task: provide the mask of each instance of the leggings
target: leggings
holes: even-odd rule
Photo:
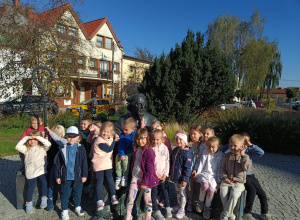
[[[110,195],[111,196],[117,195],[116,194],[113,177],[112,171],[113,173],[112,169],[107,169],[109,170],[104,170],[96,172],[95,171],[96,187],[97,197],[97,201],[102,200],[103,200],[103,193],[102,193],[104,178],[105,178]]]
[[[43,174],[35,178],[29,179],[27,179],[28,186],[27,191],[26,202],[31,202],[32,200],[34,189],[36,185],[37,178],[41,181],[42,191],[42,197],[45,196],[47,196],[47,183],[46,179],[45,174]]]
[[[152,188],[151,193],[152,202],[153,210],[154,212],[158,210],[158,209],[157,200],[156,202],[158,192],[161,192],[163,196],[163,198],[165,202],[165,208],[170,207],[168,192],[167,188],[166,187],[167,182],[165,180],[164,182],[160,182],[159,185]]]
[[[185,187],[182,187],[180,183],[175,183],[175,187],[177,196],[177,202],[181,209],[184,209],[186,204],[186,192]]]
[[[205,204],[208,208],[209,206],[210,208],[211,204],[215,191],[215,189],[210,186],[207,182],[201,182],[201,186],[200,190],[199,199],[200,201],[204,201],[205,195],[207,195],[206,197],[206,201]]]
[[[136,178],[132,178],[130,185],[129,193],[126,208],[127,209],[126,220],[130,220],[131,219],[132,207],[133,209],[135,199],[138,193],[138,189],[139,189],[141,184]],[[152,209],[151,190],[151,188],[146,188],[143,193],[145,203],[146,211],[146,220],[150,220],[151,219]]]

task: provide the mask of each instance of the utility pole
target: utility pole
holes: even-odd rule
[[[112,38],[112,85],[111,92],[111,96],[112,100],[111,98],[113,105],[114,103],[114,41]]]

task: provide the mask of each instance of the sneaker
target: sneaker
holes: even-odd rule
[[[61,213],[61,219],[64,220],[69,220],[70,219],[68,214],[68,210],[63,210]]]
[[[26,212],[30,214],[33,213],[33,205],[31,201],[30,203],[26,203]]]
[[[113,195],[111,198],[111,202],[113,206],[114,205],[118,204],[118,200],[116,196],[117,195]]]
[[[263,220],[272,220],[271,216],[268,214],[262,214],[261,217]]]
[[[181,206],[177,205],[173,207],[172,208],[172,212],[179,212],[177,211],[181,208],[179,207]]]
[[[165,220],[164,216],[161,214],[160,210],[156,210],[158,211],[153,212],[153,214],[152,214],[155,219],[158,220]]]
[[[47,197],[42,197],[41,200],[40,208],[43,209],[47,207]]]
[[[79,216],[84,216],[84,213],[81,207],[82,206],[77,206],[75,209],[75,213]]]
[[[206,219],[210,219],[210,216],[211,210],[209,206],[208,208],[205,204],[203,212],[203,217]]]
[[[119,190],[121,187],[121,177],[117,177],[115,182],[115,186],[116,190]]]
[[[220,216],[220,220],[228,220],[228,217],[222,212]]]
[[[245,213],[242,217],[243,220],[254,220],[254,219],[250,213]]]
[[[181,219],[185,216],[185,212],[184,209],[180,208],[176,214],[175,216],[177,219]]]
[[[128,183],[127,177],[123,176],[122,175],[121,182],[121,186],[123,187],[127,187]]]
[[[235,220],[236,218],[237,217],[233,214],[232,213],[228,219],[231,220]]]
[[[171,207],[167,207],[166,209],[166,213],[165,217],[167,218],[171,218],[172,216],[172,208]]]
[[[104,202],[102,200],[98,200],[100,201],[97,201],[97,211],[103,210],[104,206]]]
[[[47,209],[48,211],[53,210],[54,206],[53,203],[53,199],[52,198],[48,198],[47,201]]]
[[[203,211],[204,201],[201,201],[199,200],[196,205],[196,210],[199,214],[200,213]]]
[[[190,203],[188,203],[187,210],[187,212],[192,212],[192,204]]]

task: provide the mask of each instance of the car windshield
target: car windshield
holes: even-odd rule
[[[90,102],[92,101],[90,100],[87,100],[83,101],[79,104],[85,105],[89,103]]]

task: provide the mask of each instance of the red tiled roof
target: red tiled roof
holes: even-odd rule
[[[273,94],[286,94],[286,88],[282,89],[283,88],[278,88],[274,90],[271,90]],[[267,93],[267,89],[265,89],[264,91],[265,95]],[[299,94],[300,92],[300,88],[298,88],[299,90]]]

